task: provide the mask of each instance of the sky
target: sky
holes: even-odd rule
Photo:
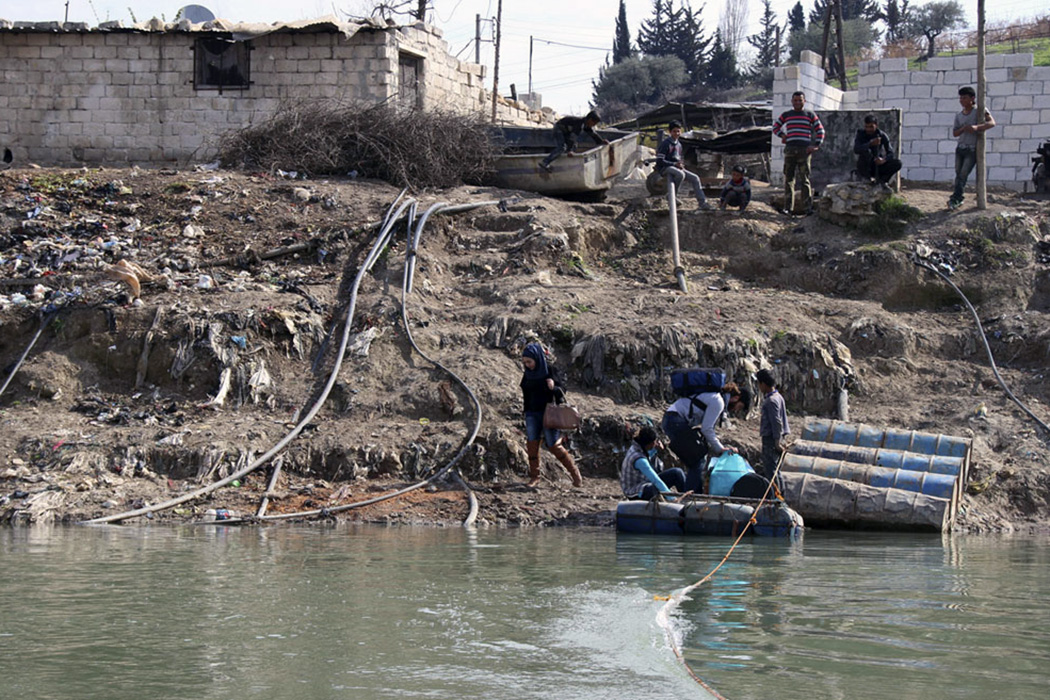
[[[581,114],[587,111],[594,80],[611,50],[620,0],[503,0],[499,82],[501,94],[509,94],[512,82],[520,94],[528,93],[530,70],[533,90],[542,94],[544,104],[563,114]],[[68,8],[68,21],[96,23],[108,20],[144,21],[156,16],[171,21],[187,0],[0,0],[0,19],[34,21],[62,21]],[[312,18],[328,14],[365,16],[379,0],[301,0],[295,3],[284,0],[192,0],[210,9],[216,16],[233,21],[272,22]],[[451,53],[465,60],[474,60],[475,16],[488,20],[496,16],[499,0],[428,0],[433,10],[428,21],[442,29]],[[1047,14],[1046,0],[998,0],[985,5],[989,23]],[[652,15],[652,0],[626,0],[626,10],[632,41],[636,38],[639,26]],[[702,17],[707,35],[713,35],[726,0],[692,0],[693,8],[704,6]],[[493,61],[492,22],[482,21],[481,61],[489,67],[487,78],[491,87]],[[762,0],[734,0],[747,3],[749,19],[748,35],[758,32]],[[772,7],[781,23],[797,0],[772,0]],[[961,0],[971,24],[975,24],[977,0]],[[802,0],[808,14],[814,0]],[[912,5],[924,4],[919,0],[912,0]],[[533,54],[530,62],[530,36]]]

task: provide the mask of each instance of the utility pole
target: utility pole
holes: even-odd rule
[[[832,0],[835,7],[836,35],[839,76],[842,92],[848,91],[845,68],[844,57],[843,25],[842,4],[841,0]]]
[[[778,25],[776,26],[775,45],[774,67],[779,67],[781,54],[781,37],[782,27]]]
[[[492,122],[496,123],[497,112],[499,65],[501,37],[502,0],[498,0],[497,13],[495,28],[495,34],[493,82],[492,109]]]
[[[417,19],[421,21],[425,21],[426,8],[427,0],[418,0],[416,12],[414,13]]]
[[[531,102],[532,96],[532,74],[533,52],[533,36],[530,34],[529,51],[528,83],[529,98]]]
[[[978,115],[976,122],[982,125],[985,121],[985,94],[986,86],[985,63],[986,54],[985,35],[985,0],[978,0],[978,35],[977,68],[977,100],[976,107]],[[977,206],[979,210],[986,210],[987,204],[985,154],[986,142],[984,130],[977,133],[976,166],[976,184]]]
[[[828,66],[828,52],[830,28],[832,23],[834,0],[828,0],[824,24],[822,44],[821,55],[821,69],[826,71]]]
[[[481,18],[480,14],[476,14],[475,33],[475,64],[480,64],[481,23]]]

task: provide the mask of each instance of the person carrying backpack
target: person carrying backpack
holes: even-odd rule
[[[715,426],[725,410],[734,415],[745,415],[750,407],[751,393],[740,389],[737,384],[730,382],[716,389],[698,392],[678,399],[668,406],[661,422],[661,427],[669,439],[669,447],[687,467],[686,490],[700,493],[705,459],[709,456],[720,456],[727,451],[736,451],[723,445],[716,434]]]
[[[522,356],[524,371],[520,384],[522,391],[527,441],[526,446],[529,465],[529,487],[535,487],[540,482],[540,451],[541,441],[545,442],[548,450],[563,466],[570,476],[574,487],[582,486],[582,478],[571,455],[561,443],[561,436],[558,430],[544,428],[543,419],[545,409],[548,403],[556,403],[556,395],[564,395],[556,369],[548,363],[545,350],[539,343],[530,343],[525,346]]]

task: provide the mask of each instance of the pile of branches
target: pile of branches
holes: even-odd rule
[[[482,182],[499,152],[481,115],[456,114],[437,111],[401,110],[386,104],[365,106],[312,101],[282,103],[272,116],[263,123],[225,134],[219,143],[219,158],[224,166],[274,172],[279,169],[312,175],[346,175],[356,171],[358,176],[385,180],[395,185],[415,188],[445,187]]]

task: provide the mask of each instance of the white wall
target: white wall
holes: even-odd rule
[[[824,84],[817,55],[804,51],[800,65],[776,68],[774,88],[774,117],[790,106],[790,94],[798,89],[806,92],[809,104],[816,110],[900,108],[904,114],[901,141],[902,177],[909,180],[950,182],[954,177],[954,153],[956,142],[951,133],[954,116],[959,112],[958,89],[966,84],[976,87],[976,56],[941,57],[928,60],[922,70],[908,71],[906,59],[882,59],[859,64],[858,91],[844,93]],[[994,54],[986,56],[987,106],[998,125],[986,134],[987,183],[1022,190],[1030,185],[1031,161],[1039,144],[1050,138],[1050,67],[1034,67],[1032,54]],[[782,184],[782,147],[773,143],[774,177]]]

